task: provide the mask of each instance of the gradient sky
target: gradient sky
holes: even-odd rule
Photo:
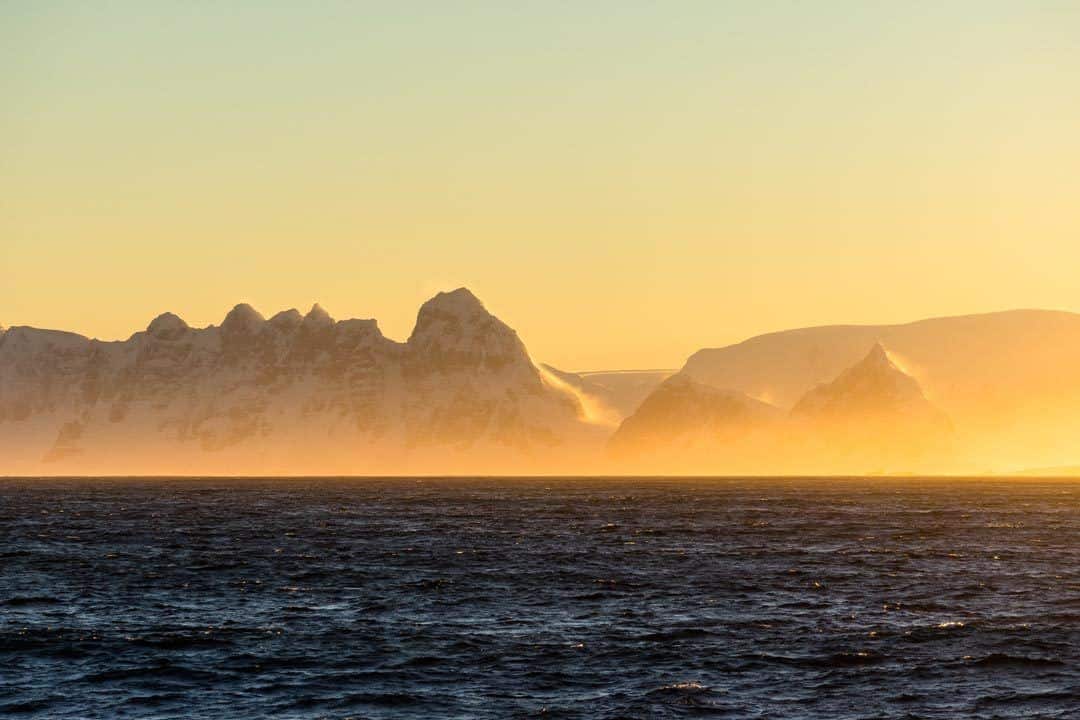
[[[437,290],[467,285],[521,334],[534,357],[571,369],[677,367],[691,351],[786,327],[839,322],[881,322],[1018,307],[1080,309],[1080,2],[1060,0],[897,2],[442,2],[0,2],[0,323],[66,328],[108,339],[125,337],[165,309],[197,325],[216,323],[240,300],[266,313],[319,301],[336,317],[376,317],[389,337],[406,338],[420,303]]]

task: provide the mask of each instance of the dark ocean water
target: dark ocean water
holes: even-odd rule
[[[1080,483],[1063,481],[817,480],[214,480],[0,480],[0,716],[54,718],[653,718],[713,716],[739,718],[1080,718]]]

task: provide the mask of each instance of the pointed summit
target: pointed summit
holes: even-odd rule
[[[221,330],[227,334],[248,334],[256,332],[265,321],[262,315],[255,310],[252,306],[246,303],[242,303],[237,305],[227,314],[222,323]]]
[[[419,311],[415,327],[406,344],[420,364],[443,371],[464,369],[493,371],[510,367],[524,371],[538,387],[541,383],[539,373],[532,365],[525,348],[515,331],[489,312],[473,293],[464,287],[448,292],[441,292],[424,304]]]
[[[884,345],[878,340],[873,346],[866,357],[862,362],[878,365],[890,365],[892,364]]]
[[[448,332],[453,335],[473,334],[474,329],[484,333],[496,324],[509,332],[513,332],[489,313],[480,301],[471,291],[463,287],[449,292],[441,292],[423,304],[418,313],[416,324],[409,342],[425,342],[434,335],[443,335]]]
[[[861,367],[892,368],[896,370],[903,371],[893,363],[888,351],[879,339],[856,367]]]
[[[917,380],[903,371],[892,362],[882,344],[877,341],[862,360],[846,370],[830,383],[822,384],[806,393],[792,410],[793,416],[863,416],[868,415],[879,416],[899,413],[906,415],[939,415],[937,411],[926,398]]]
[[[448,313],[459,317],[477,314],[488,314],[482,302],[470,291],[463,286],[452,291],[439,293],[424,304],[420,311],[421,316],[426,310]]]
[[[166,312],[161,314],[152,321],[147,329],[147,333],[156,338],[164,340],[171,340],[179,338],[189,330],[187,323],[178,316],[170,312]]]
[[[882,345],[878,342],[862,360],[843,372],[833,382],[820,385],[804,395],[791,411],[796,430],[795,446],[800,446],[806,457],[801,461],[815,473],[838,474],[873,472],[913,472],[927,463],[944,461],[948,454],[952,436],[952,425],[948,418],[926,398],[918,381],[893,363]]]
[[[303,322],[306,327],[315,328],[320,328],[332,326],[334,322],[333,318],[316,302],[304,318]]]

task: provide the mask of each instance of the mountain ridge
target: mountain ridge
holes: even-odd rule
[[[729,388],[715,388],[681,372],[665,381],[620,425],[608,445],[614,455],[623,462],[628,459],[701,472],[736,469],[759,473],[815,472],[838,473],[914,470],[927,461],[942,461],[950,429],[944,416],[927,401],[917,381],[894,364],[884,347],[876,341],[865,356],[831,381],[813,387],[788,411]]]
[[[826,325],[772,332],[719,348],[703,348],[690,356],[680,372],[710,386],[737,390],[784,408],[792,408],[809,389],[833,379],[859,360],[874,341],[884,343],[893,359],[918,381],[928,400],[948,417],[954,429],[955,453],[961,464],[948,469],[963,472],[1075,463],[1074,438],[1080,434],[1080,314],[1058,310],[1019,309],[1006,311],[941,317],[887,325]]]
[[[228,465],[234,471],[382,471],[405,467],[482,469],[499,465],[492,458],[535,461],[552,447],[573,445],[582,426],[576,399],[545,383],[515,331],[492,314],[469,290],[463,288],[434,296],[421,307],[410,339],[401,343],[384,337],[373,319],[334,320],[318,303],[303,317],[293,308],[267,319],[248,303],[233,306],[220,324],[194,329],[173,312],[162,313],[127,340],[105,342],[68,332],[17,327],[0,338],[0,443],[7,466],[19,457],[25,467],[35,467],[35,458],[70,467],[160,472]]]
[[[906,471],[904,451],[915,445],[896,442],[888,464],[870,467],[879,434],[894,432],[886,413],[893,393],[925,426],[900,413],[906,437],[919,439],[918,467],[941,472],[977,472],[1075,465],[1074,438],[1080,434],[1080,314],[1027,309],[927,319],[894,325],[830,325],[767,333],[730,346],[698,350],[670,379],[666,371],[567,372],[534,363],[517,332],[493,314],[465,287],[436,294],[419,307],[414,326],[405,342],[385,337],[375,319],[335,319],[317,302],[304,314],[294,308],[266,317],[248,303],[237,303],[217,325],[194,328],[174,312],[162,312],[126,340],[102,341],[67,331],[18,326],[0,328],[0,472],[39,474],[41,459],[49,459],[49,472],[206,473],[224,467],[235,473],[471,473],[677,471],[677,466],[608,465],[599,447],[625,444],[641,408],[685,408],[685,417],[670,414],[655,430],[706,447],[714,435],[740,436],[734,406],[773,406],[797,417],[832,394],[840,403],[833,435],[822,443],[823,414],[803,428],[787,423],[784,448],[761,441],[761,428],[746,415],[758,454],[752,462],[735,465],[732,453],[700,454],[700,472],[765,472],[781,456],[802,457],[847,443],[860,469]],[[864,365],[863,382],[876,389],[867,405],[839,380]],[[783,467],[798,472],[816,469],[810,462]],[[943,458],[948,444],[949,464],[928,465]]]
[[[884,346],[876,341],[865,358],[847,369],[831,382],[820,384],[810,390],[792,407],[791,412],[793,416],[807,416],[864,411],[869,407],[878,412],[928,412],[931,407],[917,381],[898,367],[889,356]]]

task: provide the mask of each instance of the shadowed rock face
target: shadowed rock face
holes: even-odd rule
[[[340,453],[358,458],[357,472],[366,467],[365,460],[420,448],[476,448],[494,446],[525,451],[557,444],[577,427],[576,406],[570,399],[545,385],[515,332],[489,313],[467,289],[437,295],[422,307],[410,341],[401,344],[383,336],[374,320],[335,320],[317,304],[305,315],[290,309],[267,320],[248,304],[237,305],[219,325],[195,330],[171,312],[158,316],[146,330],[122,342],[103,342],[68,333],[19,327],[0,335],[0,444],[7,462],[86,458],[118,451],[169,456],[171,468],[186,457],[240,447],[257,454],[264,450],[286,458],[312,453]]]
[[[253,335],[257,334],[265,322],[264,317],[248,304],[242,303],[235,306],[226,316],[221,325],[222,334],[229,337],[238,336]]]
[[[160,315],[152,321],[147,330],[147,334],[161,340],[177,340],[190,330],[189,326],[180,318],[174,314],[166,312]]]

